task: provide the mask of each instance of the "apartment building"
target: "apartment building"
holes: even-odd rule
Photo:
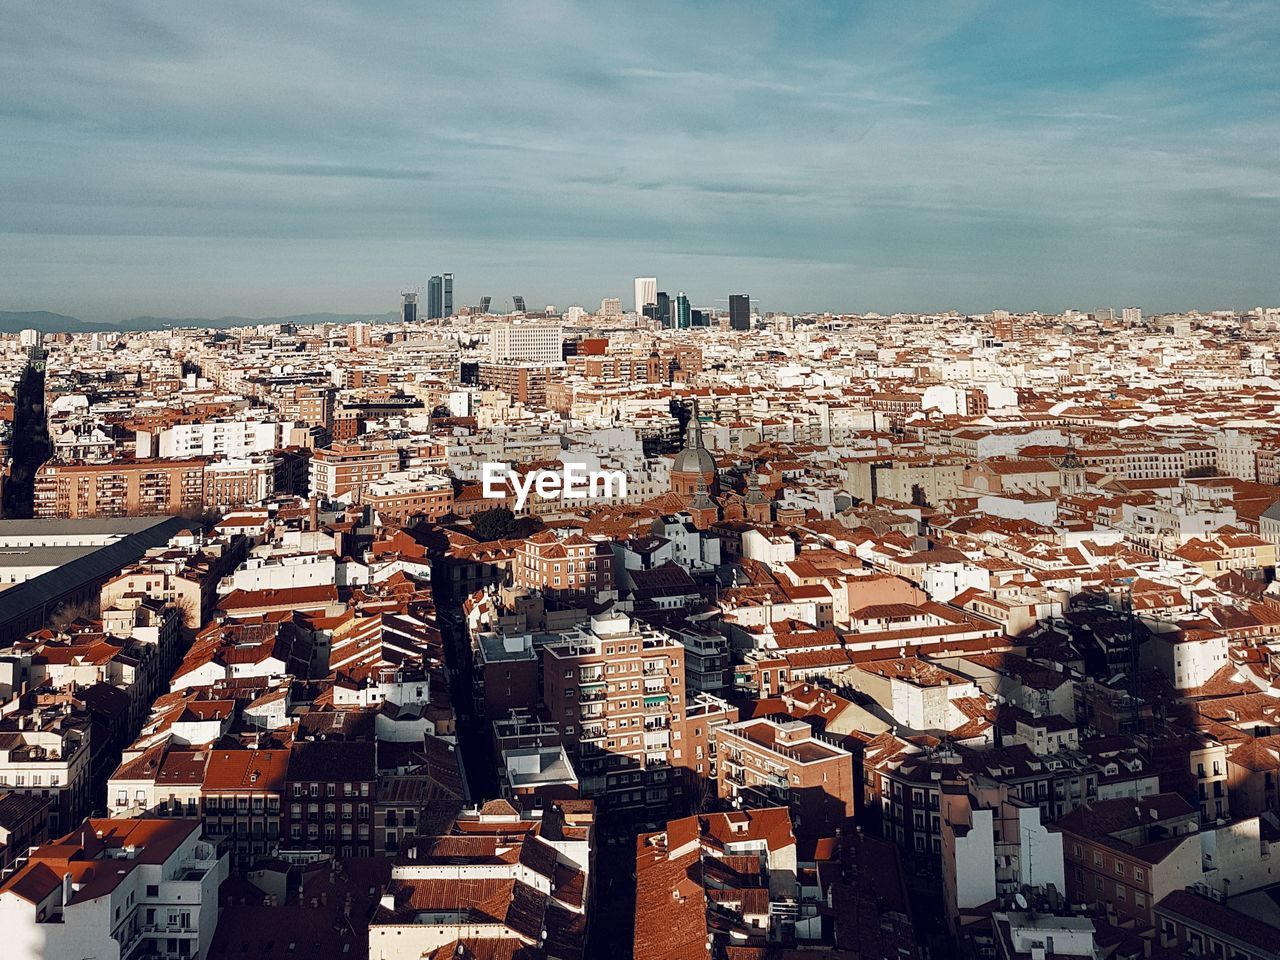
[[[297,741],[288,753],[285,834],[290,845],[310,849],[319,849],[335,856],[368,856],[372,853],[373,833],[373,808],[377,790],[377,776],[373,741]]]
[[[1053,887],[1059,894],[1065,891],[1062,835],[1043,826],[1039,808],[1014,796],[1005,785],[984,777],[941,784],[942,854],[942,884],[945,909],[953,931],[958,934],[970,920],[978,918],[995,903],[1010,903],[1023,890]]]
[[[0,720],[0,786],[16,794],[46,797],[49,804],[48,821],[50,834],[57,835],[77,824],[89,811],[92,778],[90,740],[90,716],[82,711],[75,711],[68,705],[54,708],[21,709]]]
[[[1154,907],[1166,894],[1202,880],[1202,843],[1198,832],[1199,812],[1178,794],[1162,794],[1136,801],[1126,798],[1095,802],[1067,814],[1057,823],[1063,838],[1066,891],[1071,901],[1098,904],[1123,922],[1133,922],[1141,930],[1153,926]]]
[[[719,797],[743,808],[787,806],[798,829],[813,837],[832,835],[854,815],[856,783],[851,752],[815,737],[811,725],[801,720],[778,720],[766,717],[721,726],[715,733],[718,760],[717,781]]]
[[[575,533],[561,540],[548,530],[527,538],[517,546],[513,569],[514,585],[554,593],[577,593],[595,598],[601,593],[615,589],[612,544],[605,538],[590,539]]]
[[[412,518],[421,517],[435,521],[453,512],[454,496],[452,481],[443,475],[418,469],[388,473],[366,485],[362,493],[362,501],[370,506],[385,526],[408,524]]]
[[[205,829],[210,837],[227,844],[236,869],[241,869],[279,844],[281,835],[281,807],[290,755],[288,748],[258,750],[248,749],[216,749],[210,751],[201,790]]]
[[[563,363],[491,362],[480,362],[478,369],[478,381],[481,386],[497,389],[506,393],[515,401],[530,407],[545,407],[548,399],[548,386],[563,373],[564,367]]]
[[[1280,930],[1274,925],[1220,901],[1191,890],[1176,890],[1169,893],[1156,904],[1155,913],[1159,947],[1169,951],[1177,951],[1188,957],[1223,957],[1232,960],[1280,960]]]
[[[13,871],[24,863],[31,848],[40,846],[48,840],[48,802],[46,798],[32,794],[25,794],[8,791],[0,791],[0,880],[7,878]]]
[[[542,648],[543,698],[551,721],[557,725],[585,796],[598,798],[613,807],[660,807],[684,793],[685,785],[677,769],[690,766],[685,741],[685,692],[684,647],[665,633],[634,621],[625,614],[611,611],[592,616],[587,624],[563,633]]]
[[[532,323],[506,323],[494,326],[490,334],[490,356],[494,363],[517,361],[526,361],[542,363],[556,363],[562,360],[563,340],[563,327],[559,325]]]
[[[446,835],[415,837],[404,845],[392,868],[390,880],[369,923],[369,956],[389,960],[418,960],[423,957],[476,955],[521,957],[530,960],[566,960],[584,955],[587,912],[592,900],[594,812],[590,803],[570,800],[557,802],[544,812],[521,813],[504,800],[491,800],[478,810],[463,812]]]
[[[34,517],[64,519],[158,515],[175,515],[185,511],[199,511],[204,507],[206,461],[202,459],[182,460],[119,460],[98,464],[47,462],[37,470],[34,486]]]
[[[229,511],[243,506],[256,504],[267,499],[276,492],[281,463],[279,459],[269,455],[258,454],[244,457],[220,460],[207,464],[204,473],[204,501],[207,506],[222,511]]]
[[[310,477],[310,495],[331,500],[353,491],[363,493],[368,484],[400,469],[400,452],[388,443],[336,442],[329,447],[315,450],[309,463]]]
[[[227,857],[203,834],[199,820],[90,819],[55,843],[35,850],[25,866],[0,884],[0,930],[4,930],[6,955],[17,957],[117,957],[128,960],[150,957],[206,957],[219,917],[218,889],[229,873]]]

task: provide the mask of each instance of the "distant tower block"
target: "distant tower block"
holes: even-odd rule
[[[519,313],[525,313],[526,309],[525,298],[520,295],[513,295],[513,311]]]
[[[657,278],[649,277],[647,278],[635,278],[634,285],[635,313],[640,316],[644,315],[645,307],[657,304]]]
[[[453,287],[454,275],[451,273],[445,273],[442,278],[443,282],[443,305],[442,317],[450,317],[454,315],[453,296]]]
[[[480,298],[479,311],[482,314],[487,314],[489,313],[492,300],[492,296],[484,296]]]
[[[417,292],[404,292],[402,295],[403,300],[402,307],[402,322],[407,323],[412,323],[416,322],[418,314],[418,296]]]
[[[443,277],[438,274],[429,278],[427,293],[427,320],[441,319],[444,315],[443,308]]]

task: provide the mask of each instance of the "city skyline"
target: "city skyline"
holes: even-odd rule
[[[1099,304],[1140,304],[1148,311],[1262,305],[1276,300],[1271,233],[1277,207],[1277,84],[1263,56],[1277,36],[1270,5],[1228,2],[1206,5],[1167,1],[1129,5],[1027,5],[1014,12],[985,3],[951,3],[904,17],[896,4],[807,5],[801,10],[709,4],[608,12],[578,4],[480,5],[435,18],[408,4],[387,8],[375,22],[347,3],[312,11],[301,28],[287,7],[205,9],[145,2],[88,6],[68,21],[39,8],[13,8],[0,47],[0,127],[8,148],[0,164],[3,309],[51,311],[112,322],[140,315],[211,316],[395,310],[397,290],[422,283],[443,262],[464,279],[457,303],[521,289],[532,307],[628,299],[630,277],[654,275],[712,298],[745,288],[769,310],[879,312],[1089,309]],[[496,56],[514,50],[520,83]]]

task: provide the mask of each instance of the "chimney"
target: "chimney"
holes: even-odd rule
[[[318,495],[313,495],[310,501],[309,508],[309,529],[313,532],[319,531],[319,522]]]
[[[69,871],[62,875],[62,903],[64,907],[68,903],[72,896],[73,891],[72,880],[72,875]]]

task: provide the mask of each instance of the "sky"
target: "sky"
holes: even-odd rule
[[[657,275],[660,290],[687,291],[695,306],[746,291],[764,311],[1052,310],[1134,305],[1155,310],[1278,305],[1280,280],[1280,0],[1014,0],[667,2],[275,0],[0,0],[0,310],[49,309],[87,319],[394,311],[400,291],[452,270],[457,304],[524,295],[530,306],[587,304],[618,295],[630,309],[632,277]]]

